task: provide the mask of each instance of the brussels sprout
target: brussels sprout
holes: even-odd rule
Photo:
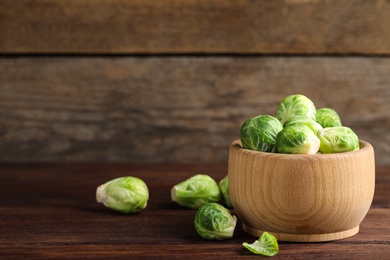
[[[228,239],[233,237],[234,230],[236,225],[237,219],[234,215],[231,215],[230,211],[221,205],[217,203],[207,203],[198,209],[196,216],[195,215],[194,225],[197,232],[202,238],[210,240],[214,239],[219,240]]]
[[[291,95],[284,98],[277,108],[276,115],[277,119],[283,124],[292,117],[299,115],[306,116],[315,120],[316,109],[314,103],[310,99],[303,95],[299,94],[294,94],[296,95]]]
[[[221,192],[217,183],[209,176],[205,174],[198,174],[182,182],[175,185],[171,190],[171,197],[172,201],[176,202],[181,205],[193,209],[197,209],[203,205],[209,202],[220,202],[222,198]]]
[[[227,207],[232,208],[232,203],[231,203],[229,191],[228,186],[228,175],[226,175],[221,181],[220,179],[219,185],[222,195],[224,202]]]
[[[140,211],[144,209],[147,205],[149,197],[149,192],[146,184],[140,179],[135,177],[128,176],[114,179],[103,184],[97,187],[96,194],[96,198],[97,202],[102,203],[107,207],[114,210],[127,214],[135,213]]]
[[[320,144],[320,140],[309,127],[303,124],[296,124],[285,127],[277,136],[276,141],[276,148],[278,153],[297,154],[315,154],[318,152]]]
[[[295,116],[291,118],[284,123],[284,127],[285,127],[297,124],[303,124],[309,127],[315,134],[316,135],[318,135],[318,132],[324,128],[318,123],[316,121],[309,117],[303,116]]]
[[[267,256],[272,256],[276,255],[279,251],[279,248],[277,240],[275,237],[267,232],[263,232],[259,239],[254,242],[254,243],[250,244],[246,242],[243,243],[243,246],[253,253],[262,255]]]
[[[241,128],[240,132],[240,136],[241,142],[244,148],[258,151],[269,152],[273,152],[275,148],[275,143],[276,135],[283,129],[283,125],[274,117],[267,115],[261,115],[251,118],[244,122]]]
[[[359,140],[357,135],[348,127],[342,126],[338,127],[328,127],[319,132],[320,146],[320,152],[324,154],[345,152],[357,150],[359,149]]]
[[[339,116],[336,111],[330,108],[321,108],[316,111],[316,122],[320,124],[323,127],[329,127],[342,126],[342,124]]]

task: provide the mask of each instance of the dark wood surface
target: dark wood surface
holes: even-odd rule
[[[301,93],[311,98],[317,107],[331,107],[340,114],[343,124],[352,128],[360,138],[369,142],[375,147],[377,165],[384,165],[388,162],[390,146],[389,134],[390,130],[390,59],[384,57],[174,57],[72,57],[0,57],[0,162],[43,162],[48,161],[89,162],[104,161],[108,162],[183,163],[201,162],[206,163],[226,163],[229,142],[237,139],[241,125],[246,119],[259,114],[275,115],[277,106],[284,97],[290,94]]]
[[[317,54],[390,54],[390,25],[390,2],[379,0],[366,1],[360,0],[351,1],[295,0],[253,1],[249,0],[231,1],[220,0],[214,1],[203,0],[187,1],[176,0],[154,1],[132,0],[88,0],[84,1],[74,0],[1,0],[0,5],[0,52],[9,54],[42,53],[147,53],[262,53]]]
[[[226,164],[177,165],[173,164],[155,165],[111,164],[0,164],[0,256],[7,259],[41,258],[46,259],[67,259],[88,258],[92,259],[150,257],[171,259],[176,258],[252,258],[251,254],[241,246],[242,242],[253,242],[256,238],[244,233],[239,220],[233,239],[220,241],[207,241],[200,238],[193,227],[193,221],[196,211],[183,208],[170,201],[170,190],[173,185],[199,172],[206,173],[218,180],[225,176],[227,169]],[[272,259],[387,259],[390,252],[390,167],[379,167],[376,171],[376,191],[371,209],[361,225],[360,233],[350,238],[333,242],[319,243],[279,243],[280,253]],[[142,178],[150,188],[150,199],[147,208],[139,214],[125,215],[111,211],[95,201],[95,192],[97,186],[113,178],[130,175]]]

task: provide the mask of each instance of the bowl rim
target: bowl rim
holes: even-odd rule
[[[331,158],[335,157],[346,156],[354,154],[365,153],[369,151],[369,150],[373,150],[373,147],[369,142],[359,139],[360,149],[352,151],[346,152],[326,154],[319,153],[315,154],[293,154],[277,153],[257,151],[248,149],[243,147],[240,139],[236,139],[236,140],[232,142],[230,148],[233,149],[248,153],[248,155],[257,156],[255,155],[262,156],[273,156],[282,158],[289,157],[294,158],[292,157],[299,158],[319,158],[317,159],[324,158]]]

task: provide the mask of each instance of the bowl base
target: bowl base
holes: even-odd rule
[[[332,241],[347,238],[353,236],[359,232],[359,224],[357,227],[347,230],[333,233],[317,234],[293,234],[273,232],[266,231],[276,237],[278,241],[299,242],[319,242]],[[243,225],[244,231],[254,236],[259,237],[265,231],[253,228],[252,228],[244,224]]]

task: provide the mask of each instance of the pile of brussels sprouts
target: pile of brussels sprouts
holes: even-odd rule
[[[237,219],[222,204],[229,208],[232,208],[228,187],[228,182],[227,175],[218,183],[207,174],[196,174],[190,178],[179,183],[173,186],[171,190],[171,200],[187,208],[198,210],[194,222],[195,228],[201,237],[207,239],[215,239],[220,240],[232,237],[236,224]],[[99,186],[96,191],[96,198],[97,202],[102,203],[109,208],[127,214],[131,214],[139,212],[146,207],[149,197],[149,193],[147,185],[140,179],[132,176],[127,176],[114,179]]]
[[[315,154],[320,153],[324,154],[354,151],[359,149],[359,140],[357,135],[348,127],[342,125],[340,118],[336,111],[330,108],[325,108],[317,109],[312,101],[304,95],[296,94],[284,98],[277,108],[276,113],[276,117],[269,115],[262,115],[256,116],[245,121],[240,130],[240,139],[243,147],[247,149],[258,151],[276,153],[295,154]]]
[[[228,178],[227,174],[217,185],[217,182],[209,176],[205,174],[197,174],[190,178],[173,186],[171,190],[171,200],[181,205],[191,209],[198,209],[194,221],[194,226],[197,232],[203,239],[212,240],[222,240],[232,238],[236,226],[237,220],[236,216],[232,215],[228,208],[232,208],[228,186]],[[253,253],[268,256],[272,256],[278,254],[279,248],[276,238],[265,231],[258,240],[251,244],[244,242],[242,245]]]
[[[207,174],[198,174],[173,186],[171,190],[171,199],[182,206],[192,209],[198,209],[197,213],[195,217],[194,224],[196,230],[201,237],[205,239],[215,239],[220,240],[232,238],[236,224],[237,218],[231,214],[228,208],[232,207],[228,190],[228,182],[227,175],[218,183]]]
[[[206,174],[196,174],[190,178],[179,183],[173,186],[171,190],[171,200],[184,207],[197,210],[194,219],[194,228],[201,238],[209,240],[222,240],[232,238],[236,226],[237,220],[236,216],[232,215],[229,209],[232,208],[228,187],[228,177],[227,175],[217,183],[213,178]],[[147,185],[140,178],[129,176],[114,179],[99,186],[96,191],[96,200],[111,209],[127,214],[133,214],[141,211],[146,207],[149,197],[149,193]],[[252,244],[245,242],[242,245],[250,251],[254,253],[269,256],[277,254],[279,249],[276,238],[270,234],[265,232]]]

